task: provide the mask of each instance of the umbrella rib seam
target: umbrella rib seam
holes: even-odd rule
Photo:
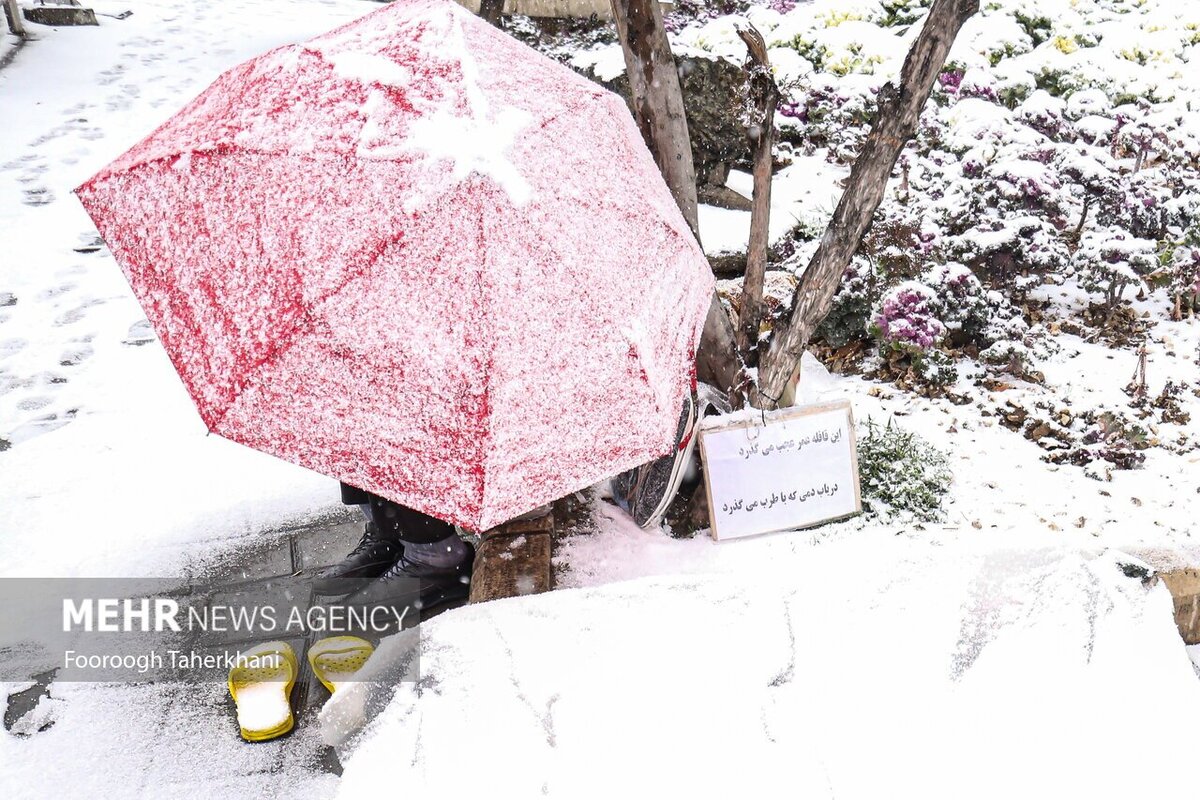
[[[294,348],[304,332],[312,332],[316,324],[316,314],[306,313],[303,322],[294,326],[285,336],[289,337],[288,343],[260,359],[252,368],[253,378],[248,379],[232,400],[221,411],[210,427],[214,432],[235,405],[247,392],[261,383],[264,367],[270,363],[278,361]],[[341,292],[351,283],[362,278],[369,273],[388,249],[404,237],[404,232],[398,232],[385,240],[379,245],[360,269],[353,271],[335,287],[325,293],[311,304],[310,309],[314,311]]]

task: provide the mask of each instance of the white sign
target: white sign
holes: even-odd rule
[[[854,430],[850,402],[843,401],[781,410],[724,423],[716,418],[713,426],[700,430],[700,444],[708,495],[711,530],[715,539],[722,540],[806,527],[862,512]]]

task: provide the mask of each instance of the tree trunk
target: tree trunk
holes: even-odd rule
[[[662,20],[658,0],[611,0],[618,36],[621,43],[632,94],[635,118],[643,136],[689,226],[698,234],[695,175],[680,82]]]
[[[16,0],[4,0],[4,8],[5,14],[8,20],[8,25],[11,33],[22,38],[26,36],[26,32],[20,9]]]
[[[686,221],[699,240],[695,176],[681,87],[657,0],[610,0],[631,87],[635,120]],[[728,393],[739,380],[740,371],[732,325],[719,300],[714,293],[704,325],[697,357],[698,378]]]
[[[504,4],[504,0],[481,0],[479,14],[480,17],[494,26],[503,29],[502,15]]]
[[[759,386],[750,399],[756,407],[764,408],[777,403],[795,372],[812,333],[828,313],[846,267],[866,232],[883,197],[887,182],[902,148],[915,132],[920,114],[962,24],[979,9],[979,0],[935,0],[921,31],[908,54],[900,75],[900,90],[887,83],[880,91],[875,122],[854,164],[843,195],[813,257],[794,292],[789,319],[779,320],[760,368]]]
[[[746,68],[748,73],[749,93],[756,115],[751,132],[756,141],[753,163],[753,191],[746,271],[744,275],[736,343],[743,361],[750,367],[757,366],[759,336],[762,317],[762,302],[769,241],[770,202],[773,159],[774,117],[780,97],[778,88],[772,76],[766,46],[762,36],[754,26],[737,30],[749,52]]]

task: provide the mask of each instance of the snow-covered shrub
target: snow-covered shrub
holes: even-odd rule
[[[906,281],[889,290],[883,297],[868,328],[868,333],[877,340],[880,352],[894,374],[915,377],[922,383],[937,386],[944,386],[954,381],[957,375],[953,360],[938,347],[946,336],[947,328],[936,315],[942,304],[935,290],[917,281]]]
[[[957,345],[980,339],[989,321],[989,308],[983,287],[976,276],[967,268],[960,263],[948,262],[930,268],[920,280],[936,292],[932,312],[945,328],[947,336]]]
[[[860,251],[877,264],[890,283],[917,278],[931,261],[941,260],[936,248],[942,233],[934,223],[913,219],[910,213],[911,208],[895,203],[884,204],[877,214],[877,218],[864,238]]]
[[[745,13],[750,4],[747,0],[676,0],[670,10],[663,15],[664,28],[669,32],[676,32],[697,21],[710,20],[723,16]]]
[[[1118,126],[1114,139],[1113,148],[1119,155],[1134,159],[1133,170],[1135,174],[1141,169],[1147,158],[1157,148],[1161,149],[1166,144],[1166,134],[1144,118],[1127,120],[1126,116],[1118,114],[1117,119]]]
[[[868,330],[880,343],[882,349],[899,351],[912,355],[923,355],[939,344],[947,329],[936,315],[938,300],[936,293],[926,285],[915,281],[906,281],[890,290],[885,294]]]
[[[920,437],[889,422],[881,427],[869,419],[862,423],[865,433],[858,441],[857,452],[864,512],[884,519],[900,515],[909,515],[921,521],[936,521],[942,517],[942,501],[949,488],[952,478],[946,455]]]
[[[1021,341],[1007,340],[1002,340],[994,343],[979,353],[979,359],[985,363],[997,366],[1007,366],[1014,372],[1027,370],[1032,364],[1032,358],[1029,350]]]
[[[1103,91],[1096,89],[1088,89],[1074,92],[1067,97],[1065,111],[1067,118],[1074,121],[1078,121],[1087,117],[1096,116],[1107,117],[1112,112],[1112,105],[1107,96]]]
[[[999,100],[999,89],[995,78],[990,71],[977,67],[965,69],[957,89],[957,94],[959,99],[972,98],[977,98],[995,103]]]
[[[962,233],[947,238],[946,249],[948,256],[969,264],[979,273],[985,276],[991,285],[1009,285],[1016,276],[1025,272],[1048,272],[1058,270],[1070,263],[1070,250],[1059,229],[1053,222],[1038,214],[981,215],[973,226]]]
[[[1074,227],[1075,232],[1081,232],[1088,221],[1090,211],[1097,203],[1113,193],[1117,187],[1116,163],[1103,150],[1081,144],[1060,148],[1056,156],[1056,165],[1080,205],[1079,215]]]
[[[1111,310],[1122,300],[1127,288],[1144,286],[1143,276],[1149,274],[1156,266],[1156,242],[1135,237],[1118,227],[1086,232],[1082,238],[1076,256],[1077,271],[1081,286],[1088,291],[1101,293],[1105,307]]]
[[[979,360],[994,367],[999,367],[1017,377],[1030,378],[1044,360],[1060,351],[1060,347],[1043,325],[1029,327],[1022,321],[1023,331],[1004,337],[998,337],[987,347],[979,353]]]
[[[1112,412],[1105,412],[1098,415],[1076,445],[1055,455],[1052,460],[1086,467],[1098,461],[1106,462],[1117,469],[1135,469],[1141,466],[1146,457],[1142,451],[1149,446],[1147,433],[1139,426],[1130,423]],[[1090,477],[1102,477],[1094,469],[1087,472]]]
[[[909,25],[920,19],[928,9],[933,0],[882,0],[881,5],[886,15],[882,23],[883,27],[892,27],[902,25]]]
[[[1053,31],[1053,22],[1051,18],[1041,11],[1037,5],[1030,3],[1019,3],[1013,12],[1012,16],[1032,42],[1036,46],[1051,39]]]
[[[1169,190],[1150,176],[1143,174],[1121,175],[1111,190],[1105,193],[1101,201],[1097,217],[1098,225],[1121,228],[1138,238],[1158,239],[1166,235],[1168,226],[1179,221],[1171,218],[1166,201],[1170,196]]]
[[[981,344],[987,344],[1007,339],[1022,339],[1029,334],[1030,328],[1021,313],[1003,293],[992,289],[984,294],[984,301],[986,308],[986,323],[976,340]]]
[[[852,341],[865,338],[871,318],[871,312],[878,300],[883,283],[883,275],[873,261],[857,255],[848,266],[833,300],[831,311],[818,328],[818,334],[832,346],[841,347]]]
[[[1016,110],[1017,119],[1035,130],[1054,140],[1062,138],[1070,133],[1070,124],[1065,118],[1065,103],[1062,99],[1053,96],[1044,90],[1039,89],[1032,93]]]
[[[839,160],[849,160],[856,154],[874,117],[876,106],[875,96],[882,82],[871,80],[855,82],[841,81],[821,72],[791,89],[780,107],[781,139],[809,147],[826,147]]]
[[[937,349],[932,349],[922,354],[910,356],[909,361],[913,373],[925,383],[937,387],[945,387],[953,383],[958,376],[958,372],[953,358],[944,351]]]

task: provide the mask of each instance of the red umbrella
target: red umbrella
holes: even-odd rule
[[[210,431],[468,528],[483,529],[670,450],[712,284],[711,272],[621,100],[476,18],[449,0],[402,0],[311,41],[271,51],[227,72],[180,112],[76,191],[116,257]]]

